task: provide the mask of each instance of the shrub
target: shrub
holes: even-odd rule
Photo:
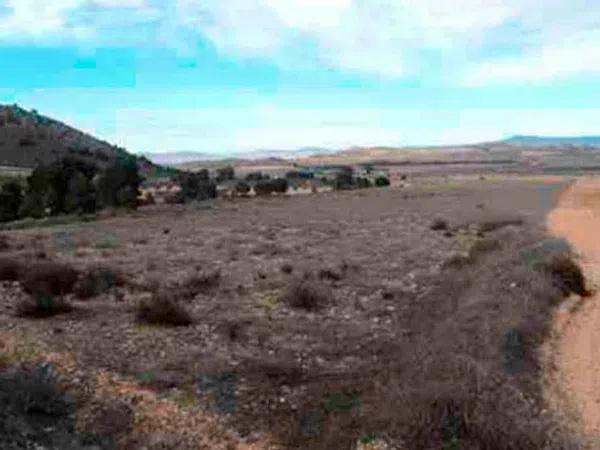
[[[308,311],[315,311],[320,309],[329,303],[329,297],[326,292],[328,290],[323,286],[313,283],[307,280],[293,282],[284,292],[281,299],[283,302],[294,308],[301,309]]]
[[[368,178],[362,177],[358,177],[355,182],[357,188],[362,189],[364,189],[372,187],[372,183],[371,182]]]
[[[205,294],[218,287],[221,280],[221,273],[218,269],[209,273],[202,273],[191,276],[180,285],[180,294],[186,298],[193,298],[198,294],[202,293]]]
[[[584,275],[581,269],[577,263],[575,263],[571,257],[566,255],[553,256],[546,264],[546,269],[552,278],[555,285],[561,290],[564,295],[568,295],[574,293],[582,296],[586,296],[590,293],[586,288],[586,283]]]
[[[5,235],[1,235],[0,233],[0,252],[9,250],[10,248],[9,241],[8,243],[8,239]]]
[[[334,188],[340,190],[352,189],[354,185],[353,174],[353,169],[350,167],[344,167],[336,174],[334,182]]]
[[[433,221],[430,227],[431,230],[438,231],[444,231],[449,229],[449,225],[448,224],[445,220],[438,218]]]
[[[380,175],[382,176],[378,176],[375,180],[375,185],[379,187],[383,187],[390,186],[390,180],[386,176]]]
[[[187,172],[178,174],[177,181],[181,188],[181,195],[184,201],[202,201],[218,197],[217,196],[217,188],[215,184],[210,181],[208,171],[205,169],[201,171],[194,173]]]
[[[318,275],[319,279],[323,280],[340,281],[342,278],[342,274],[332,269],[323,269],[319,270]]]
[[[519,217],[507,217],[499,216],[497,217],[489,218],[480,222],[479,227],[482,232],[492,232],[505,227],[510,226],[521,226],[524,222],[523,218]]]
[[[248,195],[251,189],[250,185],[247,183],[243,181],[238,181],[240,182],[237,182],[234,188],[234,190],[237,195],[241,195],[243,196]]]
[[[281,266],[281,271],[285,274],[290,274],[292,273],[294,269],[292,265],[288,263],[286,263]]]
[[[22,269],[22,263],[18,260],[13,257],[0,257],[0,281],[15,281],[19,280]]]
[[[233,167],[231,166],[226,166],[228,167],[218,168],[216,171],[216,179],[217,183],[220,183],[233,180],[235,177],[235,172]]]
[[[266,180],[258,181],[254,186],[255,193],[259,196],[264,195],[269,195],[275,193],[286,193],[288,188],[288,184],[287,179],[277,178],[272,180]]]
[[[23,200],[23,194],[21,185],[17,182],[11,181],[3,184],[0,188],[0,222],[4,222],[16,220],[18,219],[19,213]]]
[[[78,272],[69,265],[50,261],[48,262],[39,262],[30,267],[24,275],[19,279],[24,290],[35,298],[45,298],[65,295],[72,292],[78,279]]]
[[[62,297],[58,297],[53,295],[38,293],[20,301],[17,306],[17,315],[21,317],[44,318],[71,312],[73,309],[71,305]]]
[[[247,174],[245,178],[245,180],[251,182],[255,181],[268,180],[271,178],[268,174],[264,174],[261,172],[252,172],[248,174]]]
[[[123,285],[124,281],[121,275],[108,268],[98,267],[99,268],[94,268],[83,273],[74,287],[74,293],[78,298],[83,300],[92,298],[102,294],[108,291],[114,287]]]
[[[136,313],[136,320],[141,323],[152,325],[177,326],[188,326],[193,323],[193,319],[190,313],[170,295],[165,291],[158,291],[149,299],[138,302]]]

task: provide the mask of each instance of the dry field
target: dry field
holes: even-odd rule
[[[196,207],[157,205],[87,223],[3,233],[6,242],[0,260],[20,261],[27,272],[46,262],[67,264],[95,281],[64,296],[74,310],[42,319],[19,317],[20,306],[28,297],[19,283],[7,281],[0,286],[0,325],[5,365],[42,358],[58,370],[60,383],[77,399],[76,428],[97,437],[94,449],[282,448],[309,449],[389,448],[394,449],[572,449],[578,446],[559,417],[549,413],[543,398],[538,350],[547,334],[552,310],[564,297],[547,271],[535,268],[548,253],[564,250],[564,243],[548,238],[543,221],[569,180],[560,178],[456,178],[398,189],[380,189],[301,196],[227,200]],[[175,304],[181,327],[150,324],[152,300]]]

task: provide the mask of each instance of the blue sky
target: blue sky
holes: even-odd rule
[[[421,145],[465,143],[496,139],[515,134],[576,135],[600,133],[600,2],[594,0],[50,0],[0,0],[0,102],[21,104],[70,123],[137,152],[196,151],[229,154],[260,148],[288,149],[311,145],[344,148],[356,145]]]

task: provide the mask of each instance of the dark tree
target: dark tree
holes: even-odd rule
[[[21,185],[17,182],[10,181],[3,184],[0,188],[0,222],[5,222],[15,220],[18,218],[19,210],[23,201],[23,191]]]

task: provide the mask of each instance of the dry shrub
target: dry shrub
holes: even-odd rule
[[[71,312],[73,308],[65,298],[44,293],[36,293],[20,301],[17,305],[17,315],[20,317],[43,318],[51,317],[57,315]]]
[[[311,282],[308,280],[303,280],[301,281],[295,281],[283,292],[281,300],[285,303],[294,308],[301,309],[308,311],[316,311],[330,303],[330,295],[327,288],[319,284]]]
[[[292,273],[294,269],[292,265],[290,263],[286,263],[282,265],[281,268],[282,273],[286,274],[290,274]]]
[[[179,303],[167,291],[161,290],[148,299],[143,300],[138,303],[136,311],[136,320],[140,323],[152,325],[175,326],[190,326],[193,322],[193,318],[186,308]]]
[[[472,259],[476,259],[481,256],[485,254],[493,252],[501,248],[501,242],[499,239],[489,238],[483,238],[475,241],[472,245],[469,250],[469,255]]]
[[[430,229],[436,231],[445,231],[449,229],[449,225],[448,224],[445,220],[438,218],[434,220],[430,226]]]
[[[499,215],[495,216],[489,217],[483,220],[479,224],[479,229],[483,232],[491,232],[510,226],[519,226],[523,225],[524,221],[522,217],[517,216],[503,215]]]
[[[587,296],[589,292],[586,287],[586,282],[584,274],[578,264],[568,255],[558,255],[553,257],[547,262],[545,267],[552,279],[556,287],[558,287],[565,296],[574,293],[581,296]]]
[[[10,249],[10,247],[8,239],[5,235],[0,235],[0,252],[2,251],[6,251]]]
[[[340,281],[343,277],[341,273],[333,269],[329,268],[327,268],[319,270],[318,274],[317,274],[319,279],[324,280],[336,281]]]
[[[62,296],[72,292],[78,279],[78,272],[69,265],[52,261],[46,262],[39,262],[35,264],[21,277],[20,281],[23,288],[27,293],[35,297],[49,297]]]
[[[194,274],[182,282],[179,287],[179,293],[182,297],[192,299],[199,294],[207,294],[219,287],[221,280],[221,274],[220,270],[215,270],[210,272]]]
[[[117,286],[121,286],[125,283],[122,275],[108,268],[98,267],[86,271],[82,274],[74,288],[74,292],[78,299],[84,300],[92,298],[102,294]]]
[[[22,269],[23,269],[21,261],[20,261],[13,257],[0,257],[0,281],[16,281],[19,279]]]

